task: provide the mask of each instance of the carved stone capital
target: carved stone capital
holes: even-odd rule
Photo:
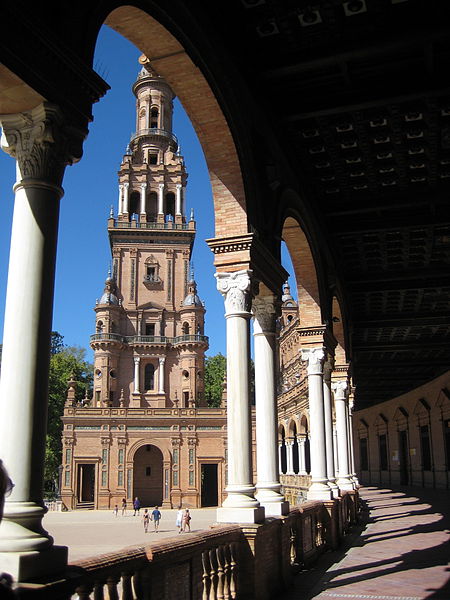
[[[307,362],[307,369],[308,375],[323,375],[323,367],[326,355],[323,347],[318,348],[302,349],[301,352],[302,360]]]
[[[265,333],[275,333],[275,328],[277,312],[276,300],[274,296],[268,295],[270,296],[259,296],[254,299],[252,305],[252,309],[254,317],[254,334]]]
[[[343,380],[339,381],[332,382],[332,389],[334,393],[335,397],[335,400],[346,400],[348,387],[347,381]]]
[[[227,273],[219,272],[215,274],[217,282],[217,289],[223,295],[225,303],[225,315],[240,314],[245,313],[250,314],[251,302],[254,290],[252,287],[252,281],[251,277],[252,273],[250,270],[241,270],[235,272]]]
[[[197,446],[198,442],[197,438],[188,438],[187,443],[188,441],[188,447],[191,448],[195,448],[193,447]]]
[[[0,115],[0,122],[3,130],[1,141],[2,150],[16,158],[18,167],[18,183],[24,183],[28,180],[54,186],[60,188],[62,181],[65,167],[79,160],[82,155],[82,144],[87,132],[79,130],[68,124],[62,112],[57,106],[45,102],[30,111],[13,115]]]
[[[181,445],[181,438],[177,437],[175,438],[171,438],[172,449],[173,448],[179,448]]]

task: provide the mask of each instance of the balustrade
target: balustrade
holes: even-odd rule
[[[134,547],[82,560],[70,565],[65,573],[52,582],[20,586],[20,593],[26,598],[43,597],[49,600],[147,600],[179,597],[194,600],[233,600],[245,597],[278,597],[276,592],[286,586],[294,573],[308,568],[323,552],[331,547],[332,530],[337,528],[341,536],[356,521],[358,493],[349,492],[333,502],[340,504],[338,510],[330,510],[324,502],[310,501],[296,507],[286,516],[280,516],[280,527],[274,527],[273,520],[263,525],[223,525],[182,537],[167,538],[144,547]],[[256,564],[265,564],[265,573],[256,574],[255,580],[248,576],[254,571]],[[281,563],[283,567],[283,581],[279,580]],[[256,542],[255,536],[260,536],[261,541]]]

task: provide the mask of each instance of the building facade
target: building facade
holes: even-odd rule
[[[188,175],[172,129],[173,91],[142,56],[142,68],[133,87],[136,98],[136,132],[131,138],[119,170],[119,195],[117,217],[112,210],[107,224],[113,262],[102,295],[95,305],[95,332],[91,337],[91,346],[94,351],[93,399],[75,405],[72,381],[64,411],[62,499],[68,508],[87,507],[110,508],[125,498],[130,501],[137,496],[144,505],[176,506],[181,503],[194,507],[220,504],[225,483],[225,409],[207,408],[204,396],[204,365],[208,339],[204,334],[205,308],[197,293],[190,262],[196,227],[193,214],[186,218],[185,194]]]

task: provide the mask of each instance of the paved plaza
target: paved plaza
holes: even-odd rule
[[[129,509],[123,517],[119,508],[119,513],[116,517],[111,510],[82,510],[63,512],[57,512],[49,511],[44,519],[44,526],[53,537],[56,545],[67,545],[69,549],[69,563],[80,559],[118,550],[125,547],[150,543],[156,539],[189,535],[189,533],[179,534],[176,525],[176,509],[160,509],[161,519],[158,533],[154,533],[154,524],[150,521],[149,532],[145,534],[142,519],[143,509],[140,510],[140,516],[133,516],[134,511]],[[215,522],[216,514],[216,508],[205,508],[203,509],[190,509],[191,517],[191,532],[206,529]]]

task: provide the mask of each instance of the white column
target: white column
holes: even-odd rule
[[[297,438],[299,454],[299,475],[306,475],[306,454],[305,450],[306,438],[305,436],[298,436]]]
[[[334,457],[335,473],[337,476],[337,474],[339,470],[338,455],[337,434],[336,426],[334,423],[333,428],[333,443]]]
[[[164,393],[164,373],[165,361],[165,357],[160,357],[159,360],[159,371],[158,375],[159,389],[159,393],[162,394]]]
[[[140,357],[134,357],[134,393],[140,393]]]
[[[184,215],[186,214],[185,197],[186,199],[186,186],[184,186],[182,187],[181,196],[181,214]]]
[[[356,474],[354,458],[354,452],[353,429],[353,400],[349,397],[348,406],[348,437],[349,441],[350,461],[350,473],[357,489],[359,486],[359,482]]]
[[[286,474],[291,475],[295,474],[294,473],[293,468],[293,443],[292,439],[285,439],[286,451]]]
[[[323,385],[324,407],[325,431],[326,455],[328,484],[333,492],[333,497],[337,498],[339,495],[339,489],[336,483],[336,478],[334,466],[333,437],[332,408],[331,383],[331,374],[333,367],[332,362],[329,358],[324,365]]]
[[[123,196],[123,213],[128,213],[129,211],[129,182],[128,184],[127,182],[123,184],[124,195]]]
[[[338,460],[339,468],[337,482],[338,487],[342,490],[353,490],[354,486],[350,476],[349,468],[348,444],[346,410],[346,403],[347,381],[338,381],[332,384],[334,394],[336,417],[337,440],[338,448]]]
[[[145,183],[141,183],[140,205],[140,214],[146,214],[146,192],[147,184]]]
[[[0,570],[10,573],[18,582],[62,570],[67,562],[67,547],[53,547],[53,538],[43,529],[41,521],[46,511],[43,502],[43,476],[47,420],[48,380],[55,266],[60,198],[64,194],[61,185],[65,168],[81,156],[84,133],[65,129],[64,117],[57,107],[44,103],[23,115],[10,115],[1,117],[3,149],[17,159],[17,182],[14,187],[15,197],[4,326],[2,369],[0,384],[0,455],[15,486],[5,505],[3,521],[0,526]]]
[[[176,188],[176,207],[175,209],[176,215],[181,215],[181,207],[182,209],[181,202],[182,204],[181,195],[182,185],[177,183]]]
[[[278,444],[278,453],[279,469],[279,473],[281,476],[282,472],[282,452],[283,444],[284,443],[280,442]]]
[[[158,214],[164,214],[164,183],[160,183],[158,186],[159,193],[158,194]]]
[[[257,470],[256,497],[265,510],[265,516],[277,516],[285,514],[289,511],[289,505],[282,494],[277,465],[277,410],[275,376],[276,361],[275,352],[276,345],[275,332],[275,298],[271,296],[257,297],[253,303],[254,322],[253,326],[254,338],[255,394],[256,424],[256,446]]]
[[[311,451],[311,484],[307,494],[307,498],[313,500],[328,500],[332,499],[332,491],[328,484],[325,443],[325,427],[323,397],[323,364],[325,357],[325,353],[323,348],[316,348],[302,350],[302,360],[307,361],[310,421]]]
[[[224,295],[225,307],[227,350],[227,421],[228,475],[227,496],[222,507],[217,510],[217,522],[253,523],[264,521],[264,510],[254,496],[255,490],[252,479],[252,457],[251,412],[249,396],[249,328],[251,297],[251,271],[242,270],[232,273],[216,273],[218,290]]]
[[[118,215],[122,215],[123,213],[123,187],[121,183],[119,186],[118,211]]]

